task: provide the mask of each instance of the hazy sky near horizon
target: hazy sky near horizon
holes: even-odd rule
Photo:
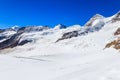
[[[84,25],[94,14],[98,13],[106,17],[110,16],[116,13],[120,10],[120,0],[0,0],[0,28],[4,28],[16,25],[20,26],[33,25],[48,25],[52,27],[60,23],[68,26],[71,25],[77,24]]]

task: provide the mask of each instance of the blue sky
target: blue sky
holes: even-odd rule
[[[52,27],[60,23],[61,23],[68,26],[70,25],[77,24],[83,25],[87,21],[95,14],[98,13],[103,15],[106,17],[110,16],[114,14],[120,10],[120,0],[0,0],[0,28],[4,28],[9,27],[15,25],[23,26],[30,25],[48,25]]]

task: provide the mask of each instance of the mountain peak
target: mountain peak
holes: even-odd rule
[[[62,24],[59,24],[53,28],[56,29],[63,29],[67,27],[68,26],[66,26]]]
[[[95,14],[92,18],[103,18],[105,17],[99,14]]]
[[[16,25],[10,28],[14,29],[18,28],[20,27]]]
[[[11,29],[15,31],[19,30],[20,27],[16,25],[10,28]]]
[[[92,26],[93,22],[97,20],[104,19],[104,16],[100,15],[101,14],[97,14],[93,16],[85,25],[86,26]]]

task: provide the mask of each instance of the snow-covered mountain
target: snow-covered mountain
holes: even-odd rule
[[[56,29],[64,29],[68,26],[66,26],[62,24],[58,24],[58,25],[53,28]]]
[[[120,12],[119,12],[114,15],[110,17],[104,17],[101,15],[97,14],[92,17],[84,26],[76,25],[71,26],[67,26],[60,24],[54,27],[55,28],[50,28],[47,26],[33,26],[17,27],[15,26],[11,28],[7,29],[0,29],[0,66],[1,66],[0,71],[0,78],[3,80],[120,80],[120,53],[119,55],[120,47]]]
[[[106,17],[101,16],[103,15],[97,14],[93,16],[84,26],[90,27],[91,25],[92,27],[96,25],[97,22],[101,21]]]

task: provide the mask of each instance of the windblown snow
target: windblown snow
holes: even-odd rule
[[[95,15],[85,26],[86,27],[82,27],[78,25],[71,26],[66,28],[65,25],[63,28],[60,24],[54,28],[46,29],[42,31],[38,31],[26,32],[19,36],[21,37],[19,43],[25,40],[32,40],[32,42],[26,44],[21,46],[17,46],[12,48],[8,48],[1,50],[0,51],[1,55],[0,56],[0,79],[3,80],[120,80],[120,57],[119,50],[117,50],[113,48],[105,48],[106,44],[111,41],[115,39],[114,33],[119,27],[120,29],[120,21],[115,19],[116,21],[112,22],[113,19],[115,15],[119,14],[115,14],[114,16],[106,18],[97,14],[95,18]],[[73,37],[71,36],[70,38],[61,40],[59,42],[55,42],[60,38],[61,38],[64,33],[73,32],[71,31],[85,32],[86,34]],[[0,33],[0,35],[4,35],[11,36],[11,35],[17,33],[13,31],[11,33],[9,30],[10,35],[2,33]],[[1,43],[5,40],[0,40]],[[89,23],[90,26],[88,26],[88,23]]]

